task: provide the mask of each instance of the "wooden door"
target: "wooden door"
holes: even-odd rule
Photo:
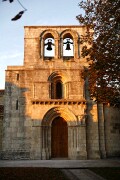
[[[67,123],[63,118],[59,117],[58,117],[54,119],[52,123],[51,134],[51,157],[54,158],[64,157],[68,157],[68,130]]]

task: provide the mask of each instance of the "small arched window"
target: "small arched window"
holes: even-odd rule
[[[51,85],[51,98],[54,99],[62,99],[63,97],[63,83],[60,81],[54,81],[56,82],[52,82]]]
[[[63,95],[62,90],[62,83],[61,82],[57,82],[56,85],[56,99],[62,99],[62,93]]]

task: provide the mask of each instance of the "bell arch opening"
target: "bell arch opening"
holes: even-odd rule
[[[79,48],[81,47],[78,47],[78,43],[79,37],[77,32],[73,30],[69,29],[64,30],[63,33],[62,31],[60,36],[61,40],[61,57],[63,57],[63,60],[67,60],[77,58],[79,55]]]
[[[44,59],[50,59],[54,58],[55,54],[55,42],[53,37],[49,35],[50,36],[46,36],[48,37],[44,40]]]
[[[63,38],[63,58],[70,57],[68,58],[73,58],[74,56],[74,42],[72,36],[70,34],[66,34]]]

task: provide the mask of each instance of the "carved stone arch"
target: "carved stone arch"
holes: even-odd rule
[[[53,120],[58,117],[61,117],[67,122],[68,126],[75,126],[77,122],[77,118],[70,109],[61,107],[54,107],[52,108],[46,112],[46,113],[43,118],[42,123],[43,126],[51,126]]]
[[[54,39],[59,39],[59,35],[57,31],[50,29],[46,29],[48,30],[43,31],[40,36],[40,37],[44,39],[45,38],[50,34],[52,35],[53,38],[54,36]]]
[[[65,29],[67,30],[62,31],[60,35],[60,38],[64,39],[62,38],[64,38],[66,34],[70,34],[73,38],[74,39],[78,39],[78,33],[76,31],[69,29]]]
[[[69,75],[68,77],[66,73],[63,73],[59,71],[56,71],[54,72],[48,77],[48,81],[51,82],[56,78],[61,78],[62,82],[65,83],[68,81],[69,81]]]
[[[68,37],[72,39],[73,41],[74,46],[74,50],[73,55],[74,53],[74,58],[79,58],[79,45],[78,44],[79,40],[79,36],[77,32],[73,30],[69,29],[65,29],[67,30],[62,31],[60,35],[60,45],[61,49],[60,47],[61,51],[61,58],[63,55],[63,40]]]
[[[55,58],[59,57],[58,56],[58,49],[59,39],[59,35],[57,31],[50,29],[48,29],[44,31],[40,34],[40,47],[41,51],[40,54],[43,59],[44,57],[44,43],[45,39],[49,38],[53,38],[55,42]]]

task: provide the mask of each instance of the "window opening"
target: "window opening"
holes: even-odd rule
[[[17,81],[19,81],[19,74],[17,74]]]
[[[52,82],[51,85],[51,99],[62,99],[63,97],[63,85],[61,81],[56,81],[58,82]]]
[[[50,57],[52,58],[53,56],[54,58],[55,52],[54,39],[52,38],[47,38],[46,40],[45,38],[44,45],[44,56],[45,58]]]
[[[62,99],[62,83],[61,82],[57,82],[56,85],[56,99]]]
[[[73,44],[74,46],[73,41],[71,38],[65,38],[63,41],[63,57],[73,57],[74,56],[73,49],[74,51]]]
[[[16,110],[18,110],[18,100],[16,100]]]

